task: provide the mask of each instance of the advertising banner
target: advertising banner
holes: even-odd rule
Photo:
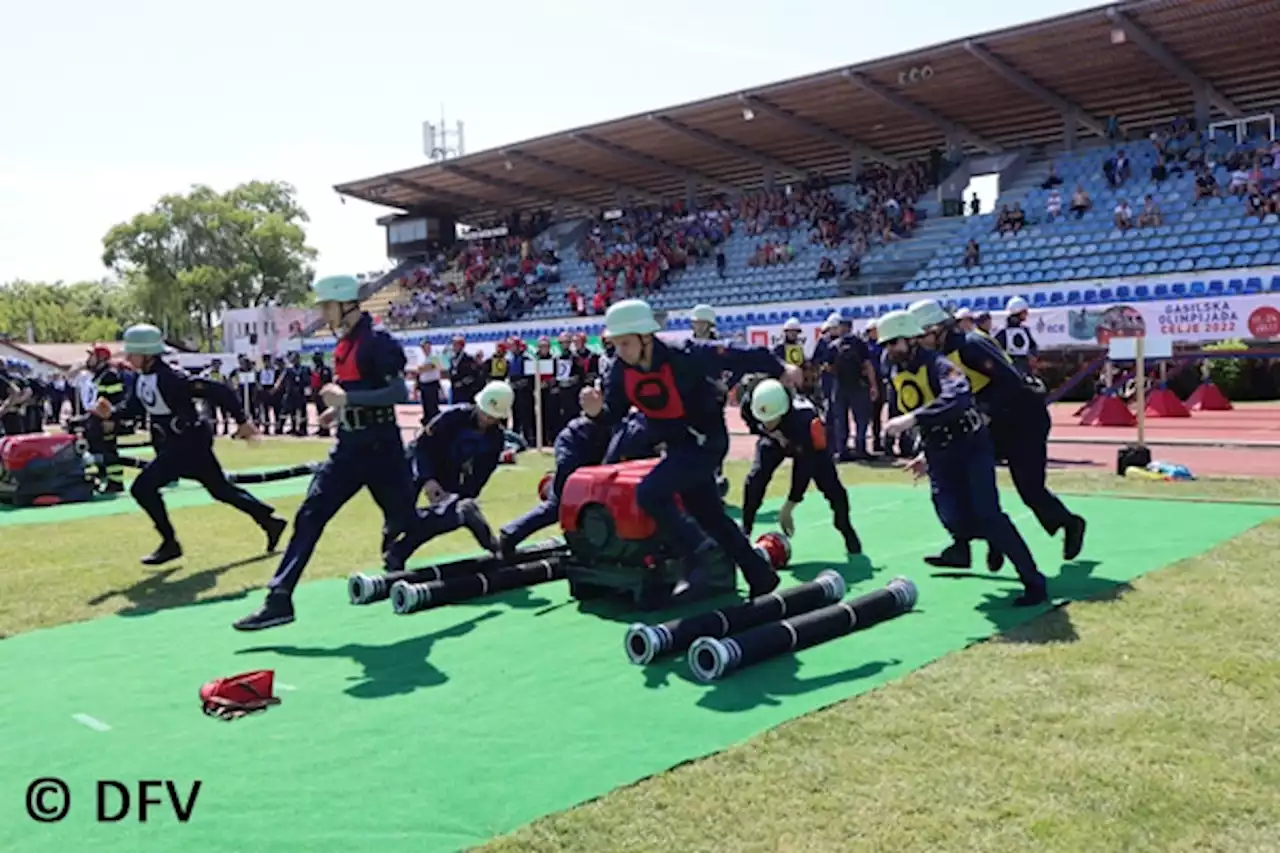
[[[1031,310],[1028,325],[1040,349],[1106,347],[1111,338],[1145,336],[1171,338],[1177,343],[1212,343],[1228,340],[1280,340],[1280,293],[1270,293],[1247,296],[1200,297],[1076,307],[1065,306]],[[782,339],[782,324],[750,326],[747,337],[749,343],[762,346],[772,345]],[[807,353],[811,354],[819,333],[816,326],[803,332]],[[1004,327],[1006,312],[992,312],[994,330]],[[866,320],[853,320],[855,332],[865,328]]]

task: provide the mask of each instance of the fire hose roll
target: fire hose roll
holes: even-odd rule
[[[735,606],[706,612],[653,625],[635,623],[627,630],[624,641],[627,656],[634,665],[646,665],[660,657],[685,652],[694,641],[702,637],[721,638],[777,620],[805,613],[841,600],[847,591],[843,576],[833,570],[825,570],[811,581]]]
[[[736,670],[791,652],[815,646],[891,619],[909,611],[915,606],[918,596],[917,588],[909,579],[898,576],[882,589],[791,618],[762,625],[723,639],[709,636],[699,638],[690,646],[687,659],[694,677],[703,684],[715,681]]]
[[[564,578],[565,574],[560,558],[552,558],[538,561],[455,577],[447,580],[413,583],[401,580],[392,585],[390,596],[394,612],[398,615],[405,615],[447,604],[455,603]]]
[[[355,605],[363,605],[385,600],[389,597],[391,588],[396,582],[423,583],[442,580],[510,565],[557,557],[567,553],[567,548],[561,540],[552,538],[517,551],[513,559],[505,561],[494,555],[465,558],[412,570],[398,571],[375,575],[360,573],[351,575],[348,580],[348,592],[351,603]]]

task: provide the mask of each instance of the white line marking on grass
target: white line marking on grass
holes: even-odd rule
[[[281,690],[288,691],[293,691],[297,689],[295,686],[280,682],[275,682],[275,687]]]
[[[96,731],[103,732],[110,731],[111,727],[105,723],[91,716],[82,713],[72,714],[72,719]]]

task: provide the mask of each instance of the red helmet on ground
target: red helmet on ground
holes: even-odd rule
[[[788,538],[780,532],[769,532],[758,537],[755,543],[755,548],[770,564],[774,570],[780,570],[788,566],[791,555],[791,546]]]

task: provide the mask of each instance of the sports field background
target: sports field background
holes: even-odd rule
[[[155,536],[129,499],[48,510],[0,512],[3,535],[24,554],[20,565],[0,577],[0,632],[0,672],[13,689],[0,702],[6,787],[15,820],[0,823],[2,850],[462,850],[695,757],[731,747],[785,721],[881,685],[999,630],[1052,639],[1064,650],[1082,652],[1099,640],[1105,625],[1083,637],[1074,625],[1076,609],[1017,611],[1007,607],[1018,586],[1010,571],[935,578],[918,558],[944,543],[924,486],[911,487],[900,472],[846,467],[855,517],[870,559],[844,559],[824,501],[812,493],[800,507],[792,576],[803,581],[832,566],[863,593],[901,573],[921,587],[918,610],[893,622],[748,670],[710,687],[690,682],[682,660],[641,670],[626,663],[621,640],[632,613],[569,602],[563,582],[432,612],[396,618],[387,605],[352,608],[338,579],[305,584],[298,593],[299,623],[259,634],[237,634],[228,625],[253,607],[276,559],[255,560],[261,542],[251,523],[185,485],[166,493],[188,553],[180,565],[151,571],[136,564]],[[820,778],[832,799],[871,781],[846,777],[820,757],[863,748],[861,771],[891,780],[927,758],[916,747],[948,738],[977,749],[983,701],[997,695],[1022,708],[1018,690],[1082,689],[1076,669],[1055,659],[1022,684],[987,683],[985,696],[950,697],[951,708],[935,708],[931,729],[883,738],[884,710],[862,717],[856,708],[889,702],[902,721],[925,713],[906,707],[920,691],[944,686],[923,672],[898,687],[794,724],[811,728],[830,715],[848,715],[837,744],[798,754],[790,727],[618,795],[649,804],[609,810],[613,797],[520,832],[508,849],[838,849],[784,842],[773,833],[806,823],[796,776]],[[1221,504],[1095,496],[1068,499],[1091,523],[1085,559],[1060,567],[1060,544],[1044,536],[1012,494],[1005,500],[1062,598],[1099,600],[1103,611],[1149,606],[1129,585],[1142,574],[1210,550],[1236,535],[1277,537],[1275,487],[1256,483],[1139,484],[1091,475],[1065,475],[1061,486],[1185,497],[1216,491],[1256,503]],[[80,811],[57,826],[35,826],[21,814],[22,787],[38,775],[63,775],[80,787],[99,777],[205,781],[193,823],[96,826]],[[260,667],[276,668],[284,704],[261,716],[227,725],[201,716],[196,690],[207,679]],[[376,509],[362,496],[340,518],[316,555],[315,577],[371,568],[379,534]],[[530,506],[544,459],[525,453],[519,465],[501,468],[483,503],[495,524]],[[225,442],[228,468],[268,467],[314,456],[318,442],[272,442],[254,450]],[[1087,814],[1086,803],[1062,802],[1041,817],[1014,811],[1008,843],[1038,843],[1037,820],[1055,821],[1062,809]],[[725,781],[773,751],[772,770],[731,796],[699,769],[720,762]],[[806,808],[822,813],[819,837],[851,821],[859,808],[805,795]],[[884,849],[925,849],[906,823],[897,830],[858,830]],[[306,481],[254,487],[291,516]],[[1211,578],[1191,578],[1215,598],[1198,606],[1206,614],[1244,591]],[[1206,643],[1234,627],[1185,617]],[[1274,671],[1236,663],[1238,677],[1276,678]],[[1174,710],[1155,704],[1125,714],[1164,719]],[[998,747],[1034,739],[1034,732],[1000,732]],[[464,533],[442,541],[438,551],[474,548]],[[743,811],[772,817],[771,831],[743,822]],[[965,836],[953,833],[927,849],[961,849]],[[860,810],[879,815],[886,804],[863,794]],[[29,630],[106,613],[121,614],[48,630]],[[1116,721],[1093,708],[1094,736]],[[1177,662],[1141,660],[1132,667],[1160,671]],[[989,652],[990,646],[945,661],[928,672]],[[1236,733],[1246,745],[1275,723]],[[1149,846],[1076,848],[1041,844],[1043,849],[1158,849]],[[110,726],[104,732],[83,724],[77,714]],[[1063,708],[1058,725],[1086,716]]]

